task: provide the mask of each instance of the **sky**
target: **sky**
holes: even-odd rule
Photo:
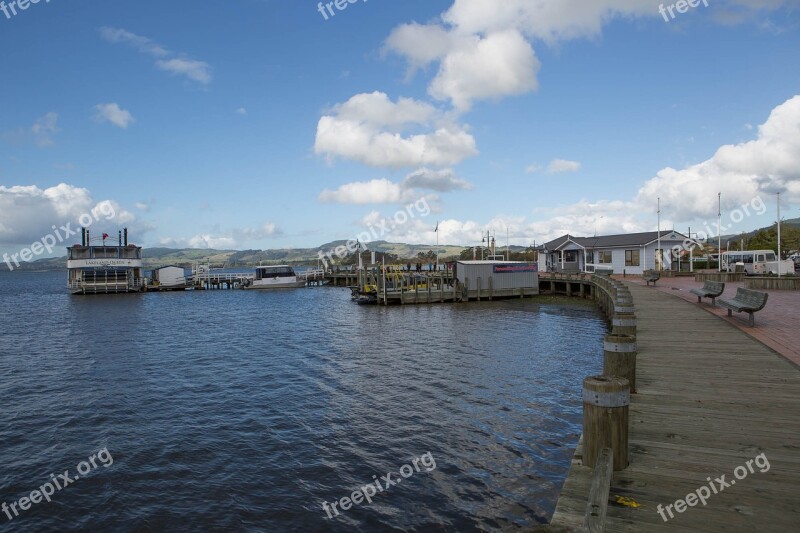
[[[501,242],[527,246],[568,234],[583,236],[669,229],[715,234],[719,210],[724,235],[774,224],[780,192],[781,218],[798,218],[800,211],[800,0],[691,0],[696,6],[645,0],[346,0],[323,4],[306,0],[136,1],[5,0],[0,7],[0,253],[15,253],[52,234],[58,242],[33,258],[64,255],[63,245],[81,240],[71,233],[84,223],[95,237],[129,227],[130,241],[145,246],[239,249],[313,247],[340,239],[476,246],[488,230]]]

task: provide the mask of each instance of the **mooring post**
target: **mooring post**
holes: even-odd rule
[[[611,334],[605,336],[604,345],[604,358],[603,373],[607,376],[615,376],[626,379],[629,384],[631,392],[636,393],[636,366],[637,348],[635,336],[620,334]]]
[[[614,470],[624,470],[628,465],[628,411],[630,400],[630,385],[626,379],[612,376],[591,376],[584,379],[583,386],[583,454],[582,461],[584,466],[594,468],[600,451],[604,448],[612,448]]]
[[[612,321],[612,334],[619,335],[627,335],[636,336],[637,331],[636,322],[636,317],[635,313],[629,312],[623,312],[615,311]]]

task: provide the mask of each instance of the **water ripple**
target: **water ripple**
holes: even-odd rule
[[[75,471],[77,463],[106,446],[115,463],[98,469],[4,525],[18,531],[78,529],[133,531],[147,530],[333,531],[416,530],[464,531],[526,529],[549,518],[580,432],[580,389],[583,376],[600,371],[604,323],[595,308],[579,300],[518,300],[465,305],[407,306],[387,309],[352,305],[345,289],[325,288],[279,292],[218,291],[74,298],[63,293],[64,273],[4,273],[0,275],[0,393],[5,411],[0,426],[0,501],[14,502],[48,481],[52,472]],[[436,469],[422,471],[329,521],[321,503],[335,501],[427,452],[435,457]]]

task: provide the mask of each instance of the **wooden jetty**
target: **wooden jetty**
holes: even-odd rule
[[[636,312],[638,353],[636,394],[629,396],[629,467],[613,474],[604,525],[598,527],[587,512],[587,499],[598,492],[592,488],[593,470],[583,464],[583,445],[579,443],[550,525],[541,529],[549,531],[654,531],[797,531],[800,517],[800,372],[796,366],[742,331],[693,304],[660,291],[635,284],[628,284]],[[702,506],[696,497],[688,496],[714,484],[715,489]],[[758,464],[753,468],[753,460],[762,453],[769,463],[767,471]],[[723,476],[727,487],[716,481]]]

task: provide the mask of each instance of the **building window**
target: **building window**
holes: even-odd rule
[[[598,263],[603,264],[608,264],[612,263],[612,252],[610,251],[600,251],[596,253],[598,254]]]
[[[564,253],[564,262],[569,263],[574,263],[578,261],[578,257],[577,250],[566,250]]]
[[[586,254],[586,260],[587,264],[593,264],[594,262],[594,252],[587,251]]]
[[[625,266],[640,266],[640,250],[636,249],[632,250],[625,250]]]

